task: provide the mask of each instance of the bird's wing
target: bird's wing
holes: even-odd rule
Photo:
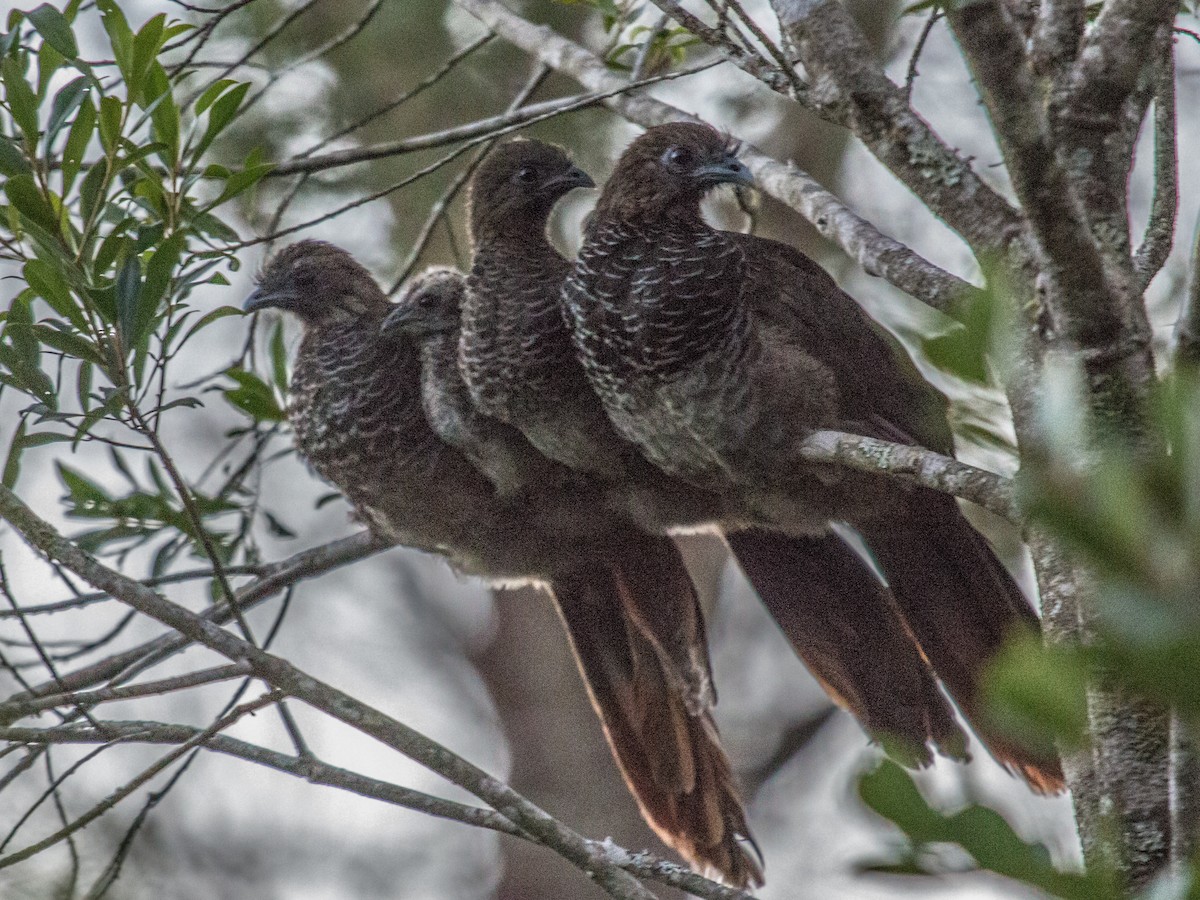
[[[788,245],[759,237],[730,233],[747,257],[746,276],[742,295],[757,322],[823,363],[833,374],[839,387],[843,425],[859,433],[887,440],[921,445],[948,455],[953,452],[953,440],[946,419],[946,401],[943,395],[923,380],[899,343],[861,309],[818,264]]]

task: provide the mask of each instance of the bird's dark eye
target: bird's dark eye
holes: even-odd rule
[[[681,169],[686,167],[692,162],[692,154],[687,148],[676,146],[668,149],[664,154],[662,158],[664,163],[670,168],[675,169]]]
[[[527,166],[520,169],[516,174],[517,179],[521,182],[529,184],[533,182],[537,179],[537,172],[535,168]]]

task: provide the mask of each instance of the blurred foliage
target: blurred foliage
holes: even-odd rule
[[[1200,739],[1200,454],[1200,373],[1186,367],[1170,372],[1156,389],[1147,414],[1152,429],[1164,438],[1160,451],[1136,453],[1120,440],[1091,433],[1077,360],[1063,359],[1050,365],[1044,382],[1042,441],[1024,444],[1019,489],[1031,523],[1046,530],[1095,574],[1098,606],[1090,643],[1084,647],[1046,647],[1037,642],[1014,643],[995,663],[987,687],[994,726],[1030,746],[1072,751],[1087,747],[1087,684],[1098,676],[1174,708],[1195,740]],[[936,873],[928,847],[946,843],[958,844],[983,868],[1032,885],[1053,896],[1087,898],[1128,897],[1113,872],[1095,871],[1079,876],[1056,873],[1043,849],[1026,845],[996,813],[975,805],[948,816],[929,808],[906,773],[889,763],[863,779],[860,790],[867,805],[896,824],[909,841],[903,857],[879,866],[880,872]],[[946,336],[933,339],[932,358],[961,378],[986,374],[985,356],[995,342],[995,323],[1005,317],[976,308],[1000,305],[994,292],[987,292]],[[1144,897],[1200,897],[1200,884],[1191,872],[1166,875]]]

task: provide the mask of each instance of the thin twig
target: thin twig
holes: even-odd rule
[[[915,82],[918,75],[918,62],[933,28],[944,15],[943,11],[937,7],[933,7],[919,35],[908,63],[905,81],[904,95],[907,102],[911,105]]]
[[[156,696],[249,675],[249,668],[243,662],[188,673],[168,678],[121,687],[105,688],[90,691],[68,692],[0,703],[0,724],[6,725],[44,710],[54,708],[69,703],[78,707],[148,696]]]

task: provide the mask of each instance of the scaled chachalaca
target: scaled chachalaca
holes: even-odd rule
[[[423,412],[420,349],[407,335],[385,336],[380,325],[393,308],[370,274],[344,249],[309,239],[283,249],[269,262],[246,309],[276,307],[296,315],[304,327],[289,390],[288,416],[301,454],[321,476],[339,487],[374,531],[399,543],[439,553],[460,570],[503,582],[535,582],[547,588],[557,604],[583,677],[616,760],[648,823],[691,863],[740,886],[762,882],[740,798],[709,711],[696,692],[694,676],[675,670],[657,635],[649,634],[632,609],[692,610],[674,623],[678,641],[688,640],[707,679],[707,653],[694,590],[674,545],[666,538],[650,538],[631,529],[602,529],[586,512],[570,517],[554,494],[563,487],[556,481],[518,496],[502,496],[468,458],[438,437]],[[433,277],[423,294],[437,293],[440,275]]]
[[[836,534],[787,535],[760,528],[741,528],[741,503],[667,474],[647,462],[636,445],[617,433],[578,361],[561,305],[561,286],[572,268],[547,238],[547,222],[554,204],[571,189],[592,184],[558,147],[521,139],[498,147],[477,171],[470,188],[469,217],[473,256],[464,303],[459,363],[477,409],[519,428],[544,454],[607,485],[609,503],[634,515],[648,530],[690,527],[720,521],[736,559],[804,663],[830,694],[903,763],[923,765],[931,762],[931,747],[953,756],[963,756],[965,740],[949,706],[889,592]],[[633,343],[612,352],[635,351]]]
[[[826,535],[831,522],[848,522],[863,536],[923,654],[991,753],[1041,793],[1063,789],[1059,760],[1029,751],[988,727],[980,702],[980,675],[1007,638],[1020,631],[1037,632],[1038,617],[982,536],[970,526],[953,498],[876,475],[806,462],[796,448],[815,429],[830,428],[954,453],[944,397],[920,378],[905,354],[820,267],[792,247],[763,238],[713,229],[701,218],[700,201],[711,188],[724,183],[754,184],[731,142],[707,125],[677,123],[651,128],[624,151],[602,193],[561,296],[588,379],[618,431],[665,473],[738,500],[750,517],[796,535]]]

